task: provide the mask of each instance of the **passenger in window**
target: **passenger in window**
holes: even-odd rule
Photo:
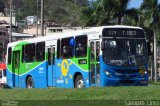
[[[77,47],[76,50],[81,51],[83,51],[84,48],[82,44],[80,43],[82,42],[79,42]]]
[[[74,45],[75,41],[74,38],[71,38],[70,41],[70,46],[72,50],[71,49],[72,54],[71,52],[72,56],[74,56]]]
[[[67,53],[67,46],[63,46],[63,53]]]

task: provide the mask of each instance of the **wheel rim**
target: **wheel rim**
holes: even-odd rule
[[[77,84],[77,88],[83,88],[84,87],[84,83],[83,79],[79,79],[81,80],[78,80]]]
[[[33,84],[31,79],[29,79],[27,84],[27,88],[33,88]]]

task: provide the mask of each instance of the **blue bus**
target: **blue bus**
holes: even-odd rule
[[[138,27],[128,26],[114,25],[116,26],[109,26],[95,27],[87,29],[68,32],[62,33],[56,33],[51,36],[47,36],[34,38],[26,40],[9,43],[7,49],[7,83],[9,87],[22,88],[45,88],[49,87],[70,88],[81,88],[93,86],[118,86],[123,85],[130,86],[137,86],[148,85],[148,62],[147,64],[148,56],[147,43],[146,39],[145,34],[142,28]]]

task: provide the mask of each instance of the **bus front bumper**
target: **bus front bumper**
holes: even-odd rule
[[[106,79],[102,82],[104,82],[104,86],[147,86],[148,84],[148,79],[146,78],[137,78],[127,79],[113,78],[104,78]]]

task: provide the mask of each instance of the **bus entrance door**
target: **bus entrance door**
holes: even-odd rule
[[[20,51],[18,50],[19,51],[14,51],[13,54],[13,62],[12,66],[13,72],[13,87],[19,87],[19,76],[20,72],[19,74],[20,62]]]
[[[100,84],[100,64],[99,60],[100,52],[100,41],[98,40],[93,40],[95,41],[90,41],[90,78],[91,86],[99,86]]]
[[[56,86],[56,83],[55,76],[56,78],[55,73],[55,46],[51,46],[53,47],[48,47],[48,70],[47,74],[48,86]]]

